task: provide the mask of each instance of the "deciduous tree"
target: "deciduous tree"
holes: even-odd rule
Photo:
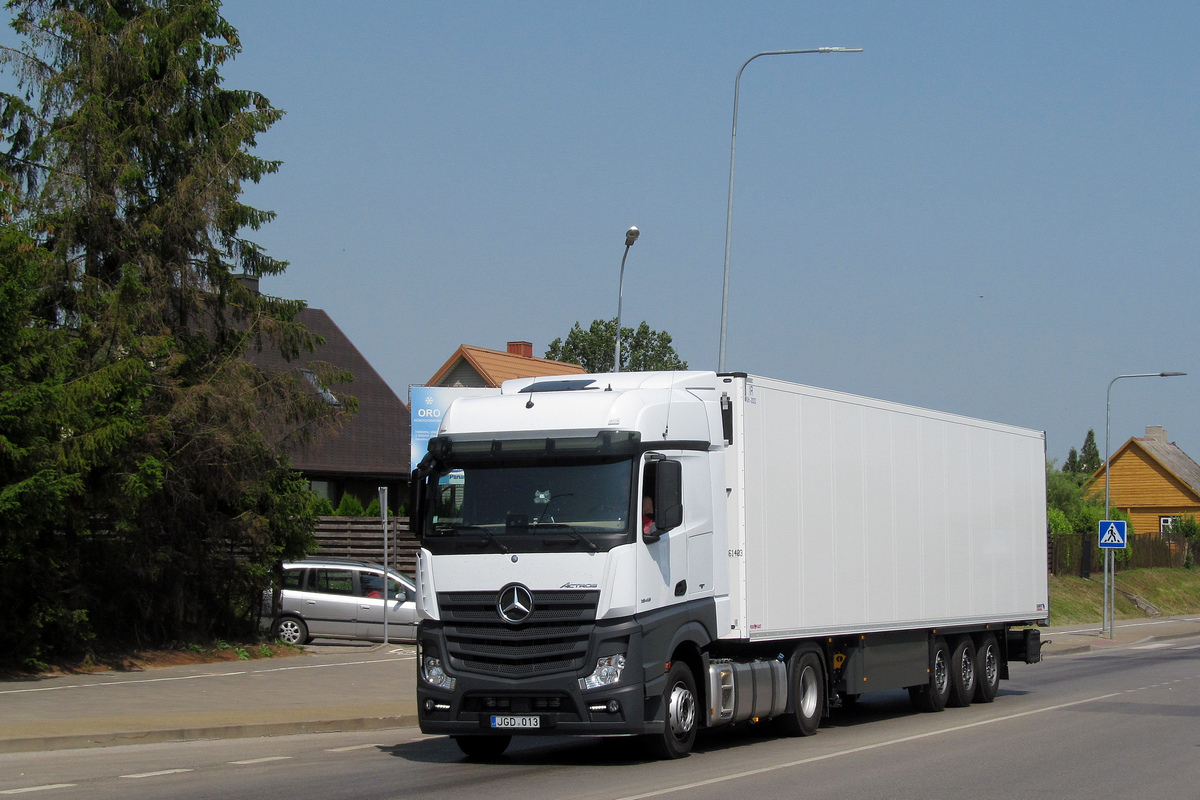
[[[617,324],[615,320],[594,320],[585,332],[577,321],[565,339],[557,338],[551,343],[544,357],[550,359],[578,364],[591,373],[611,372],[613,368]],[[687,370],[687,362],[681,360],[672,345],[672,337],[666,332],[653,331],[644,320],[636,329],[621,327],[621,371]]]

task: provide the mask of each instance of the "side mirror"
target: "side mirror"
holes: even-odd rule
[[[661,533],[680,526],[683,521],[681,463],[677,461],[666,460],[655,463],[655,528]]]

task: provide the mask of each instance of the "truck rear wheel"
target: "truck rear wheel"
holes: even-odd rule
[[[694,743],[698,726],[696,684],[690,668],[685,661],[675,661],[668,672],[666,686],[663,696],[664,712],[664,731],[660,734],[652,734],[648,736],[650,747],[658,757],[664,759],[675,759],[688,755]]]
[[[511,741],[511,736],[503,735],[497,736],[469,735],[454,737],[455,741],[466,756],[479,759],[491,759],[499,757],[507,748]]]
[[[974,698],[977,683],[975,649],[972,641],[969,636],[963,636],[954,649],[950,662],[951,690],[947,705],[953,707],[968,707]]]
[[[825,676],[820,657],[815,651],[809,650],[799,655],[796,660],[790,685],[792,710],[776,718],[775,722],[777,730],[783,735],[792,736],[808,736],[816,733],[825,705]]]
[[[1000,662],[999,649],[995,636],[990,634],[985,637],[975,655],[976,671],[976,685],[974,697],[974,702],[989,703],[993,701],[998,693],[1000,678]]]
[[[930,655],[929,680],[927,684],[909,688],[910,698],[918,709],[927,712],[940,712],[945,708],[951,691],[950,664],[950,651],[943,639],[939,638],[932,644]]]

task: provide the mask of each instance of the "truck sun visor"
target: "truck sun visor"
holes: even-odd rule
[[[522,439],[498,439],[458,440],[443,436],[430,439],[428,449],[438,460],[461,459],[565,456],[616,456],[633,455],[638,451],[640,440],[639,432],[605,431],[589,437],[557,437]]]

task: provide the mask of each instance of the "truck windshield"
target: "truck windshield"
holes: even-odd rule
[[[632,463],[628,458],[595,460],[558,460],[548,463],[466,463],[430,476],[427,488],[432,495],[423,529],[427,546],[456,551],[537,551],[551,549],[607,549],[627,539],[631,504]]]

